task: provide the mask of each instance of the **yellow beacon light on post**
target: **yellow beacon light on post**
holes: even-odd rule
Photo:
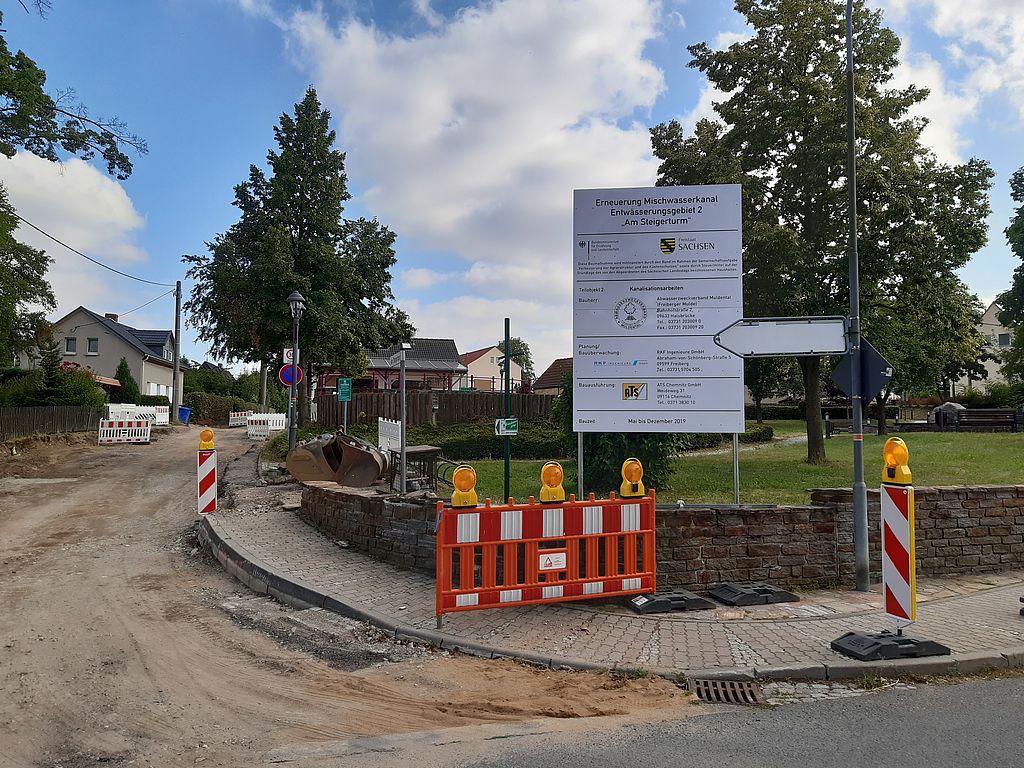
[[[475,488],[478,479],[475,470],[472,466],[464,464],[459,466],[453,471],[452,480],[454,488],[451,501],[452,508],[478,507],[478,497]]]
[[[620,486],[619,494],[621,498],[633,498],[645,496],[646,491],[642,482],[643,472],[643,468],[641,462],[635,458],[629,458],[623,464],[621,470],[622,482]]]
[[[200,441],[199,450],[214,450],[214,431],[208,428],[202,430],[200,433]]]
[[[542,503],[557,502],[565,501],[566,497],[565,491],[562,485],[564,477],[564,473],[560,464],[556,462],[548,462],[542,467],[541,474],[542,489],[541,487],[539,498]]]
[[[883,448],[884,467],[882,474],[882,483],[900,485],[912,485],[912,474],[908,465],[909,459],[909,451],[907,445],[902,439],[894,437],[887,440]]]

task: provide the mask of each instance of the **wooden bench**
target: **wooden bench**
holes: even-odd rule
[[[835,433],[853,434],[853,423],[852,419],[828,419],[824,421],[825,438],[830,439]],[[863,425],[864,434],[877,434],[877,426],[869,424],[865,418]]]
[[[990,408],[992,409],[969,409],[958,412],[955,424],[957,432],[974,430],[983,431],[1004,431],[1017,432],[1022,419],[1020,415],[1013,409]]]

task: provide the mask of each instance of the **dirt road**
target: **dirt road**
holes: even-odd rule
[[[260,764],[267,753],[289,747],[304,755],[316,743],[361,736],[386,735],[541,717],[573,718],[628,713],[638,716],[682,715],[694,709],[681,691],[658,679],[623,679],[587,673],[561,673],[438,653],[394,643],[362,625],[318,611],[297,611],[249,594],[200,552],[194,538],[196,429],[180,429],[147,446],[58,445],[25,449],[18,457],[0,457],[0,763],[1,767],[124,765],[183,766]],[[241,435],[224,430],[216,435],[221,466],[250,448]]]

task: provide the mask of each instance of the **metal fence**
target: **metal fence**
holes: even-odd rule
[[[407,421],[410,426],[433,423],[445,425],[500,418],[504,416],[504,393],[435,391],[422,392],[410,391],[407,395]],[[400,405],[398,392],[355,392],[349,405],[348,418],[350,424],[376,424],[378,418],[399,420]],[[550,415],[555,395],[515,394],[511,395],[512,415],[526,420],[546,418]],[[343,403],[339,403],[334,395],[323,395],[316,399],[317,422],[328,425],[341,425],[343,420]]]
[[[103,409],[77,406],[40,406],[36,407],[14,407],[0,408],[0,441],[39,434],[48,434],[64,432],[79,432],[96,430],[100,419],[104,417]]]

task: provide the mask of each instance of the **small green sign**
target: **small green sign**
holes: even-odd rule
[[[495,436],[514,436],[518,435],[518,418],[507,418],[503,419],[497,419],[495,422]]]
[[[337,398],[338,402],[350,402],[352,399],[352,378],[339,378],[337,381]]]

